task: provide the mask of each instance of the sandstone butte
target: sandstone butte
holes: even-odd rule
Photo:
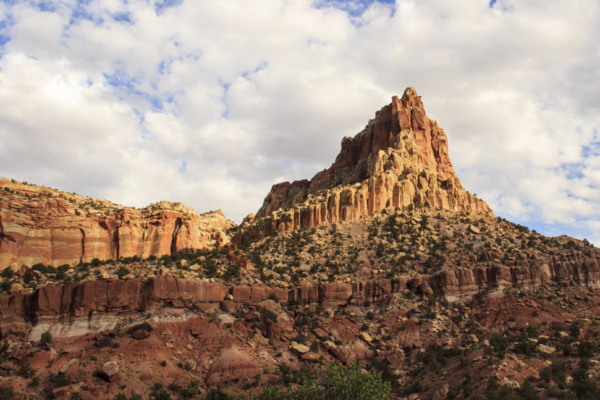
[[[81,262],[89,262],[95,258],[100,260],[117,259],[121,257],[139,257],[160,256],[180,252],[203,250],[221,246],[229,241],[227,231],[235,227],[234,223],[226,218],[221,210],[200,214],[179,203],[162,202],[140,209],[119,206],[104,200],[96,200],[36,185],[21,183],[7,179],[0,179],[0,268],[30,266],[39,263],[56,266]]]
[[[494,214],[486,203],[464,189],[460,180],[455,174],[448,152],[448,138],[437,122],[427,117],[420,97],[414,88],[407,88],[401,99],[394,95],[391,103],[382,108],[360,133],[353,138],[347,137],[342,139],[341,151],[330,168],[317,173],[312,179],[280,183],[273,186],[256,215],[249,214],[232,240],[238,245],[263,238],[274,231],[282,232],[340,222],[355,221],[371,217],[389,208],[427,208],[457,212]]]

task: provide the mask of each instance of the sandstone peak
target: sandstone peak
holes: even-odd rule
[[[388,208],[426,208],[462,212],[475,212],[492,213],[490,207],[483,201],[465,190],[455,173],[448,151],[448,138],[438,123],[427,116],[421,99],[414,88],[408,87],[401,98],[393,96],[391,103],[381,108],[362,130],[354,138],[344,137],[341,143],[341,151],[331,166],[315,175],[312,179],[281,183],[274,185],[254,219],[254,224],[241,230],[235,238],[235,242],[257,239],[274,230],[283,231],[292,230],[302,227],[308,228],[323,224],[357,220],[374,215]]]

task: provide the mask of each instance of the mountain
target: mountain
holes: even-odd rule
[[[370,120],[362,131],[353,138],[345,137],[342,141],[340,153],[331,167],[316,174],[310,181],[306,180],[280,183],[273,186],[256,215],[249,215],[234,240],[238,244],[259,239],[275,231],[282,232],[340,222],[356,221],[371,217],[387,209],[410,209],[415,208],[436,209],[464,213],[477,213],[492,214],[490,207],[482,200],[465,190],[455,172],[448,153],[448,141],[445,133],[436,122],[427,117],[420,97],[413,88],[407,88],[401,99],[394,95],[391,103],[377,112],[374,119]]]
[[[332,165],[309,180],[274,185],[260,209],[237,227],[219,211],[199,215],[183,205],[163,202],[139,210],[25,183],[0,179],[0,291],[0,398],[163,399],[243,399],[254,393],[256,400],[311,399],[340,390],[353,395],[321,397],[330,399],[501,400],[600,399],[600,251],[589,243],[564,236],[548,237],[495,215],[486,203],[464,189],[449,159],[447,136],[437,123],[427,117],[417,91],[409,87],[401,98],[394,97],[354,138],[343,138],[341,152]]]

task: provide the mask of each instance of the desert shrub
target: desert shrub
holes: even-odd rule
[[[32,271],[31,270],[27,270],[24,274],[23,278],[23,282],[26,284],[28,284],[35,280],[35,277]]]
[[[155,400],[170,400],[172,399],[170,393],[165,390],[164,391],[163,385],[161,382],[157,382],[155,383],[154,384],[153,389],[151,393],[151,397]]]
[[[204,267],[204,272],[206,276],[211,278],[216,276],[218,271],[218,267],[214,260],[210,259],[208,259],[207,261],[206,259],[206,264]]]
[[[182,388],[180,391],[180,394],[183,399],[191,399],[200,394],[200,389],[199,382],[195,380],[191,380],[189,384],[186,388]]]
[[[579,346],[578,349],[578,353],[581,358],[589,358],[599,351],[599,346],[595,343],[587,341],[581,341]]]
[[[14,282],[13,281],[8,279],[4,279],[0,285],[0,289],[2,289],[2,291],[7,292],[9,291],[11,286]]]
[[[578,323],[574,322],[573,322],[570,327],[570,334],[573,338],[577,339],[579,336],[581,332],[581,330]]]
[[[41,346],[45,346],[47,344],[53,344],[53,338],[50,332],[48,331],[41,333],[41,337],[40,344]]]
[[[264,319],[266,319],[270,320],[275,323],[277,323],[278,319],[278,317],[276,313],[274,312],[263,308],[261,311],[261,314]]]
[[[336,365],[328,365],[323,373],[317,369],[315,378],[306,380],[297,387],[288,389],[269,387],[260,395],[251,395],[250,400],[343,400],[347,399],[360,400],[382,400],[391,398],[391,387],[389,382],[384,382],[375,369],[362,374],[360,364],[356,362],[348,367]]]
[[[4,389],[0,390],[0,400],[11,400],[15,399],[16,395],[13,391],[12,389]]]
[[[35,375],[37,371],[31,367],[27,359],[23,358],[19,363],[19,370],[17,371],[17,375],[27,378],[31,378]]]
[[[206,400],[229,400],[233,398],[225,392],[221,387],[217,387],[215,388],[211,388],[207,393]]]
[[[0,274],[3,278],[10,279],[14,276],[14,271],[10,268],[5,268]]]
[[[60,387],[67,386],[71,384],[71,382],[68,376],[59,373],[52,378],[52,385],[55,387]]]
[[[130,272],[127,268],[123,267],[120,267],[117,271],[116,273],[117,275],[120,279],[124,276],[129,274]]]
[[[39,387],[40,382],[41,380],[39,376],[34,376],[31,380],[28,386],[35,388]]]
[[[306,342],[307,338],[304,334],[300,333],[291,340],[294,341],[298,343],[304,344]]]
[[[235,278],[239,278],[240,276],[240,269],[241,271],[239,264],[235,263],[236,264],[229,264],[224,272],[223,271],[222,278],[223,280],[228,281]]]
[[[279,299],[276,293],[271,293],[270,295],[269,293],[268,299],[274,300],[274,301],[278,303],[279,301]]]
[[[101,348],[106,347],[113,345],[112,344],[112,339],[109,337],[104,336],[98,340],[97,346]]]
[[[34,264],[31,268],[31,270],[35,270],[42,273],[46,274],[55,273],[56,271],[56,269],[54,267],[50,266],[45,266],[44,264],[40,263],[36,264]]]

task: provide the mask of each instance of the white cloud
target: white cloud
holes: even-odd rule
[[[393,4],[359,1],[265,0],[258,2],[185,2],[157,11],[155,2],[101,0],[84,4],[73,0],[39,5],[33,1],[0,6],[0,15],[10,40],[0,49],[0,174],[137,206],[164,199],[184,202],[199,211],[220,208],[237,221],[258,209],[271,184],[281,179],[309,178],[334,160],[342,136],[356,134],[379,109],[408,86],[416,86],[428,112],[449,133],[451,157],[466,187],[488,201],[499,214],[550,232],[569,225],[569,234],[600,239],[600,157],[599,150],[600,100],[599,3],[589,0],[579,2],[500,0],[491,9],[485,1],[400,0]]]

